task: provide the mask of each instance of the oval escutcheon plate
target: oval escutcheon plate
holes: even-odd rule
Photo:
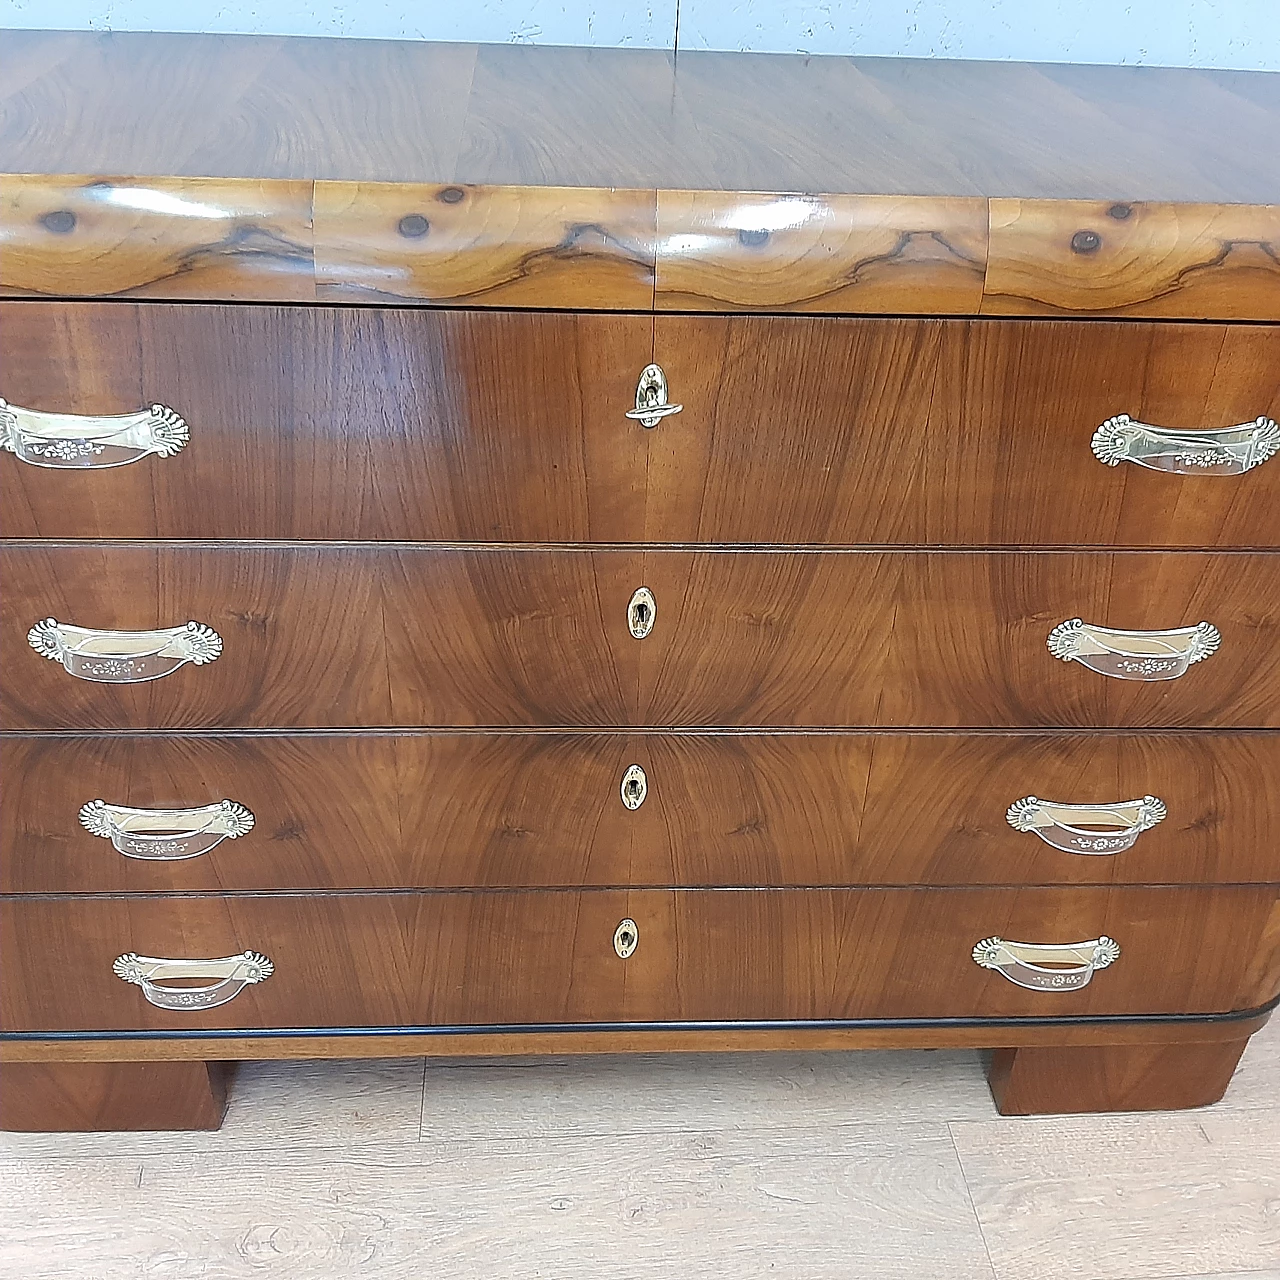
[[[48,413],[17,407],[0,398],[0,446],[31,465],[57,469],[108,469],[132,463],[151,454],[164,459],[178,453],[189,441],[189,429],[185,420],[171,408],[158,403],[134,413],[114,416],[92,416]]]

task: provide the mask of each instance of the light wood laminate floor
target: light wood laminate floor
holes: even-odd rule
[[[224,1128],[217,1134],[99,1135],[0,1135],[0,1275],[7,1280],[146,1280],[486,1278],[667,1277],[906,1280],[1280,1280],[1280,1019],[1255,1039],[1223,1104],[1191,1113],[1006,1120],[994,1114],[976,1053],[898,1052],[545,1060],[497,1063],[392,1060],[361,1063],[261,1063],[242,1066]]]

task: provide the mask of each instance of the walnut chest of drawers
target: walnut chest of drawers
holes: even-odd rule
[[[1280,181],[1270,157],[1280,111],[1242,75],[856,61],[397,44],[6,34],[0,184],[0,1124],[13,1128],[212,1127],[221,1121],[227,1065],[243,1058],[956,1045],[991,1048],[995,1101],[1008,1113],[1192,1106],[1215,1100],[1280,995],[1280,460]]]

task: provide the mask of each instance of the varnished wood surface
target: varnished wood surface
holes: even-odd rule
[[[1120,412],[1156,426],[1200,430],[1280,416],[1280,327],[1126,322],[948,321],[782,317],[662,317],[278,307],[231,308],[157,303],[0,303],[0,393],[13,404],[50,412],[112,415],[161,400],[189,420],[191,441],[180,453],[99,472],[37,468],[0,453],[0,533],[12,537],[105,537],[983,545],[1280,546],[1280,456],[1241,476],[1179,476],[1099,463],[1089,445],[1096,427]],[[685,408],[649,431],[627,417],[641,369],[655,358],[667,373],[670,398]]]
[[[1280,112],[1274,74],[704,53],[270,39],[239,37],[11,32],[0,65],[0,232],[6,244],[0,290],[22,295],[305,299],[315,295],[376,302],[646,308],[666,309],[940,313],[1108,314],[1280,319],[1277,176],[1267,161]]]
[[[1246,1039],[1212,1045],[1121,1045],[1071,1048],[1039,1046],[997,1050],[989,1070],[990,1085],[1001,1115],[1173,1110],[1210,1105],[1222,1099],[1246,1045]]]
[[[691,189],[1070,199],[1280,203],[1280,182],[1270,152],[1280,117],[1280,77],[1263,73],[886,58],[818,57],[658,51],[237,36],[9,31],[0,50],[0,171]]]
[[[1258,781],[1280,769],[1280,735],[874,734],[833,735],[432,734],[413,735],[32,737],[0,739],[0,772],[8,786],[0,815],[0,893],[191,892],[328,889],[854,885],[1276,883],[1276,812]],[[195,858],[169,861],[128,858],[80,826],[78,809],[92,799],[138,808],[194,807],[233,798],[255,814],[254,830]],[[1165,801],[1169,816],[1119,855],[1071,855],[1009,826],[1007,805],[1030,794],[1066,803],[1115,803],[1151,794]],[[619,793],[623,772],[633,763],[645,769],[648,793],[639,810],[627,810]]]
[[[1259,989],[1253,972],[1258,940],[1276,898],[1275,888],[1161,889],[1063,889],[489,892],[401,895],[0,900],[0,1028],[6,1031],[499,1024],[629,1021],[1197,1013],[1253,1008],[1276,993]],[[168,958],[231,956],[247,949],[264,952],[275,964],[274,974],[217,1008],[197,1012],[158,1009],[112,972],[112,961],[125,951]],[[1077,941],[1102,934],[1118,940],[1122,956],[1080,991],[1028,991],[973,963],[971,948],[989,934],[1019,940]],[[639,942],[629,960],[614,954],[613,934],[624,917],[636,922]]]
[[[227,1105],[226,1075],[220,1063],[202,1062],[159,1061],[142,1063],[113,1062],[95,1063],[0,1063],[0,1131],[70,1132],[197,1130],[218,1130]]]
[[[697,727],[1280,728],[1280,556],[1238,553],[725,552],[536,550],[381,547],[103,546],[10,543],[0,550],[0,670],[0,725],[3,729],[402,727]],[[221,657],[142,684],[106,684],[76,678],[29,646],[28,628],[46,617],[87,628],[138,630],[203,622],[223,637]],[[1220,649],[1175,680],[1115,680],[1052,656],[1045,641],[1055,625],[1077,616],[1106,627],[1161,630],[1209,621],[1221,631]],[[627,628],[628,601],[642,584],[656,597],[657,615],[651,634],[637,641]]]
[[[1275,206],[1025,200],[919,196],[767,193],[562,187],[121,176],[109,174],[33,176],[0,173],[0,296],[288,301],[333,300],[385,305],[835,313],[1092,315],[1231,320],[1280,320],[1280,229]]]
[[[769,1029],[732,1027],[690,1030],[671,1028],[497,1032],[427,1032],[416,1034],[301,1035],[182,1037],[162,1039],[113,1038],[75,1039],[0,1039],[0,1062],[69,1062],[185,1061],[210,1059],[279,1061],[417,1057],[462,1058],[550,1056],[581,1057],[608,1054],[828,1052],[853,1050],[991,1048],[1002,1046],[1084,1046],[1110,1044],[1215,1045],[1252,1035],[1267,1024],[1270,1013],[1248,1018],[1181,1022],[1115,1020],[1102,1023],[1062,1022],[1052,1025],[1007,1022],[993,1026],[946,1025],[830,1027],[796,1025]]]

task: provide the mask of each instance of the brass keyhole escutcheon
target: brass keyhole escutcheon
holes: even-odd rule
[[[623,959],[629,958],[634,952],[638,943],[638,928],[634,920],[627,918],[621,921],[615,931],[613,943],[616,954]]]
[[[630,810],[636,810],[643,804],[647,794],[647,777],[642,767],[637,764],[631,764],[624,773],[621,784],[621,797],[625,807]]]
[[[640,587],[633,593],[628,606],[628,627],[633,638],[642,639],[650,634],[656,618],[656,601],[652,592],[646,587]]]

